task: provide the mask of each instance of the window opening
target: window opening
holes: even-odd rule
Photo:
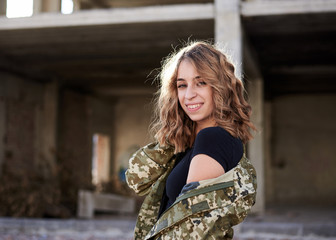
[[[102,185],[102,183],[109,181],[110,177],[110,139],[108,136],[101,134],[94,134],[93,137],[93,147],[92,168],[92,183],[98,187]]]
[[[7,0],[7,4],[6,15],[8,18],[29,17],[33,15],[33,0]]]
[[[61,6],[61,10],[62,14],[71,14],[73,11],[74,5],[73,0],[62,0]]]

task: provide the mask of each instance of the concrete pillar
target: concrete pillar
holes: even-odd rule
[[[2,173],[2,166],[4,162],[4,156],[5,142],[6,124],[5,118],[6,120],[6,107],[5,103],[4,98],[1,94],[0,97],[0,177]]]
[[[60,12],[61,10],[61,0],[43,0],[42,3],[43,1],[42,8],[42,12]]]
[[[249,97],[249,101],[251,105],[252,109],[252,113],[251,120],[255,125],[258,130],[258,132],[254,135],[254,139],[248,143],[248,156],[255,168],[257,173],[257,181],[258,185],[257,194],[256,204],[253,209],[254,212],[263,213],[265,209],[265,185],[264,187],[265,179],[265,172],[264,168],[265,164],[264,157],[265,159],[265,128],[264,105],[265,107],[263,90],[264,88],[263,84],[264,84],[262,76],[260,72],[260,68],[251,47],[248,43],[246,38],[244,38],[243,50],[244,62],[244,68],[243,72],[247,77],[247,89]]]
[[[58,114],[57,116],[58,102],[58,85],[56,81],[47,84],[45,88],[44,99],[44,117],[45,121],[44,126],[44,153],[47,159],[50,163],[56,167],[56,161],[55,157],[57,133],[57,120]]]
[[[257,181],[258,185],[257,194],[256,204],[254,207],[254,212],[263,212],[265,208],[265,204],[264,173],[264,142],[263,119],[263,108],[264,104],[263,99],[263,83],[262,79],[258,78],[259,79],[253,79],[249,84],[248,90],[249,94],[249,98],[253,113],[251,119],[259,131],[255,136],[253,140],[249,142],[248,147],[248,156],[255,168],[257,173]]]
[[[78,11],[81,9],[80,6],[80,0],[73,0],[73,12]]]
[[[44,12],[60,12],[61,10],[61,0],[34,0],[33,4],[33,12],[34,14]]]
[[[12,88],[11,90],[10,87],[10,82],[15,82],[15,79],[6,79],[9,78],[7,74],[1,73],[0,74],[0,125],[0,177],[2,173],[2,168],[5,161],[6,137],[7,131],[6,127],[7,123],[6,119],[7,117],[7,100],[9,95],[13,94]]]
[[[217,44],[225,47],[224,51],[229,55],[231,55],[231,59],[235,66],[235,75],[242,80],[243,44],[243,35],[240,16],[239,0],[215,0],[215,40]],[[244,69],[244,72],[248,71],[252,73],[249,78],[250,84],[248,87],[251,105],[253,110],[252,120],[258,129],[262,130],[263,124],[263,80],[259,71],[259,67],[253,64],[254,60],[251,54],[248,53],[248,57],[247,64],[249,69]],[[261,131],[255,137],[248,145],[248,156],[254,165],[258,175],[258,188],[256,205],[254,206],[253,211],[258,212],[263,212],[265,207],[264,186],[264,145],[263,132]],[[249,48],[244,46],[244,50]]]
[[[42,0],[33,0],[33,15],[38,14],[38,13],[42,12]]]
[[[239,5],[240,0],[215,0],[215,39],[216,43],[225,48],[224,50],[230,57],[235,66],[235,73],[238,78],[242,77],[241,76],[242,64],[242,37],[240,16]]]
[[[2,15],[6,15],[7,4],[7,0],[0,0],[0,17]]]
[[[55,174],[57,166],[56,165],[56,152],[57,128],[58,90],[58,86],[56,81],[54,81],[45,85],[44,92],[43,105],[42,110],[39,110],[37,114],[37,123],[39,123],[37,127],[37,134],[38,138],[36,142],[36,153],[38,154],[35,159],[40,166],[48,166],[43,169],[45,175]]]
[[[272,164],[274,161],[272,158],[272,143],[271,145],[272,139],[272,108],[273,106],[271,101],[265,101],[264,104],[264,150],[265,148],[264,155],[264,164],[265,182],[267,185],[265,183],[265,204],[274,202],[274,196],[275,191],[273,178],[274,170]]]

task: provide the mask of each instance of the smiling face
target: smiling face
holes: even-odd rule
[[[176,83],[179,102],[182,108],[192,121],[196,122],[197,126],[197,132],[206,127],[215,126],[215,122],[212,115],[214,108],[214,104],[212,96],[212,90],[211,86],[207,84],[206,80],[202,78],[193,65],[189,60],[185,59],[186,60],[182,60],[178,68],[177,74],[177,78]]]

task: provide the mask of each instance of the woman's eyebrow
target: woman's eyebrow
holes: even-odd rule
[[[195,80],[203,78],[200,76],[195,76],[192,80]],[[176,82],[179,81],[185,81],[185,79],[183,78],[178,78],[177,77]]]

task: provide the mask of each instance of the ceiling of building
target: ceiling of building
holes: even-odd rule
[[[108,92],[108,90],[129,88],[133,89],[146,86],[150,86],[164,57],[168,55],[175,47],[180,46],[189,39],[211,39],[214,35],[214,20],[201,20],[199,21],[166,22],[109,25],[59,28],[13,30],[2,31],[0,39],[0,51],[2,58],[1,70],[9,71],[29,78],[43,81],[47,79],[58,79],[65,85],[84,89],[89,91],[93,89]]]
[[[250,45],[255,51],[263,77],[265,81],[265,93],[266,97],[270,97],[286,93],[336,93],[336,13],[315,13],[313,14],[295,14],[252,17],[243,18],[243,25]]]
[[[48,81],[52,79],[58,79],[63,86],[72,87],[102,95],[132,94],[138,89],[145,91],[155,89],[152,83],[162,60],[173,49],[189,39],[214,39],[214,19],[202,19],[200,20],[174,21],[118,24],[88,25],[26,29],[5,29],[0,31],[0,71],[8,72],[37,81]],[[336,13],[321,13],[319,14],[300,14],[247,17],[242,18],[244,33],[255,55],[261,70],[261,74],[265,81],[265,92],[267,98],[285,93],[310,92],[336,92],[335,80],[336,74]]]

